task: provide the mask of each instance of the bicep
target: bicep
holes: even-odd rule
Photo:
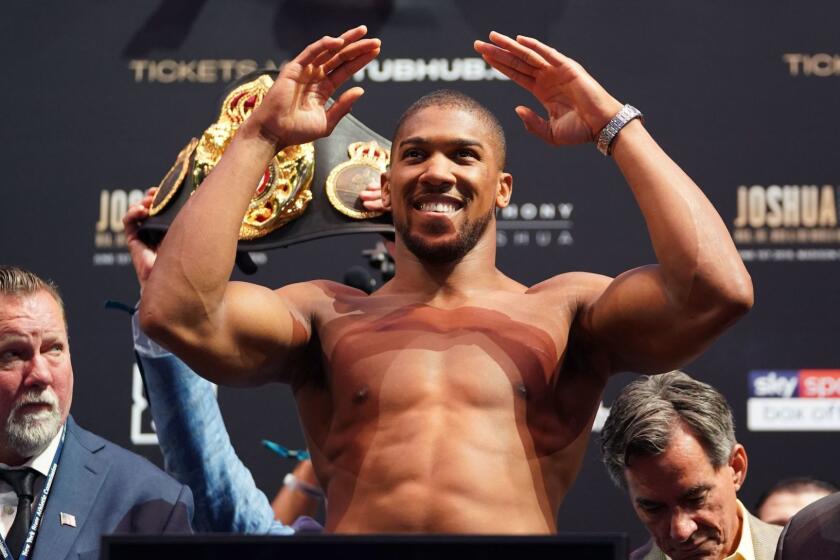
[[[713,311],[689,310],[671,300],[657,265],[651,265],[631,270],[611,280],[605,277],[593,280],[588,300],[583,301],[573,329],[573,336],[583,342],[582,346],[589,359],[601,363],[608,372],[631,371],[642,373],[659,373],[677,368],[699,355],[723,330]]]
[[[298,304],[300,288],[290,286],[276,291],[250,283],[230,282],[225,292],[222,304],[193,325],[185,325],[169,342],[170,349],[198,372],[212,381],[229,385],[256,385],[276,379],[291,355],[307,344],[311,330],[308,312]]]

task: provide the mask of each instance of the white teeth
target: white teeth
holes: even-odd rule
[[[455,204],[439,202],[429,202],[420,204],[420,210],[428,212],[449,213],[455,212],[458,208]]]

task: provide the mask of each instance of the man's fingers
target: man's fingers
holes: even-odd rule
[[[519,72],[531,76],[535,76],[539,69],[527,63],[508,51],[495,45],[478,41],[474,41],[474,48],[485,60],[494,61],[494,64],[501,64],[514,69]]]
[[[483,59],[491,66],[509,78],[517,84],[529,91],[533,91],[536,80],[532,77],[519,71],[512,67],[490,57],[483,55]]]
[[[313,64],[316,59],[330,53],[337,51],[345,44],[343,39],[325,36],[308,46],[292,60],[302,66]]]
[[[366,210],[380,212],[385,211],[381,197],[381,183],[372,183],[359,193],[359,196],[362,201],[363,206]]]
[[[323,68],[324,72],[328,73],[332,72],[345,63],[353,60],[359,57],[367,55],[375,51],[377,55],[381,47],[381,41],[375,37],[370,39],[364,39],[347,45],[323,63]]]
[[[359,195],[361,199],[366,200],[376,200],[381,199],[381,189],[379,186],[375,187],[369,186],[364,190],[360,191]]]
[[[495,44],[504,49],[512,53],[525,63],[537,69],[545,67],[548,63],[546,59],[532,49],[503,34],[493,31],[489,35],[490,40]]]
[[[366,186],[363,192],[381,192],[382,188],[381,185],[381,181],[380,183],[378,178],[376,181],[371,183]]]
[[[134,219],[147,217],[149,213],[148,206],[143,203],[145,202],[142,202],[131,205],[126,212],[123,218],[124,223],[127,219]]]
[[[349,29],[343,33],[340,37],[347,41],[354,41],[366,35],[368,30],[365,25],[359,25],[359,26]]]
[[[357,53],[355,57],[345,62],[338,66],[330,73],[328,78],[333,89],[336,89],[354,74],[369,63],[380,54],[380,50],[377,39],[377,44],[370,49]]]
[[[137,230],[139,226],[139,222],[149,217],[148,206],[142,203],[138,203],[129,207],[122,220],[125,230],[127,236],[132,236]]]
[[[363,200],[362,204],[365,209],[369,211],[380,212],[384,212],[385,210],[381,198],[374,200]]]
[[[141,199],[140,204],[147,209],[151,207],[157,193],[159,187],[150,187],[145,193],[143,199]]]
[[[526,129],[548,143],[550,143],[551,139],[549,123],[529,108],[524,106],[517,106],[515,110],[522,121]]]
[[[335,39],[340,42],[334,44],[330,42],[326,47],[322,49],[313,57],[307,62],[297,61],[302,64],[308,64],[321,65],[332,57],[336,50],[355,42],[362,38],[367,32],[367,27],[363,25],[347,30],[337,38],[327,37],[322,38],[321,41],[325,39]],[[317,42],[312,45],[317,45]]]
[[[343,41],[342,48],[345,48],[361,39],[367,32],[367,28],[364,26],[360,26],[344,32],[344,33],[337,37]],[[322,52],[312,63],[318,65],[322,65],[334,55],[334,49],[332,50]]]
[[[570,59],[552,47],[545,44],[534,38],[520,35],[517,35],[517,43],[532,49],[552,65],[560,65],[568,63]]]
[[[331,133],[334,128],[338,123],[350,110],[353,104],[364,94],[364,90],[360,87],[354,87],[344,92],[326,111],[327,123],[327,135]]]

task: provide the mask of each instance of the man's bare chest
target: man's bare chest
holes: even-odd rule
[[[376,382],[388,375],[392,381],[407,376],[406,383],[415,380],[418,372],[441,388],[470,379],[504,379],[523,392],[546,384],[559,368],[568,335],[569,319],[531,300],[519,303],[478,301],[447,308],[408,302],[380,302],[371,299],[334,306],[336,313],[324,319],[317,327],[325,367],[333,383],[362,384]]]
[[[366,305],[369,301],[346,301],[334,306],[335,313],[316,324],[327,391],[321,396],[330,402],[331,426],[356,434],[370,430],[394,429],[405,437],[416,432],[433,438],[434,434],[483,434],[491,427],[494,432],[528,433],[538,456],[545,456],[565,447],[582,429],[577,424],[567,431],[561,423],[563,415],[557,408],[557,387],[572,318],[538,300],[527,301],[478,302],[446,308],[414,303],[403,305]],[[582,423],[587,421],[592,403],[587,403]],[[484,434],[475,439],[484,441]]]

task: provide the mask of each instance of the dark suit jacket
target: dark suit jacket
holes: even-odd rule
[[[819,559],[840,558],[840,492],[825,497],[809,505],[792,517],[782,532],[777,549],[776,560]]]
[[[193,508],[192,494],[187,487],[178,483],[147,460],[81,428],[70,417],[67,421],[67,432],[62,454],[31,556],[35,560],[76,560],[99,559],[100,535],[110,533],[191,533],[190,524]],[[75,516],[75,527],[60,524],[61,512]]]

